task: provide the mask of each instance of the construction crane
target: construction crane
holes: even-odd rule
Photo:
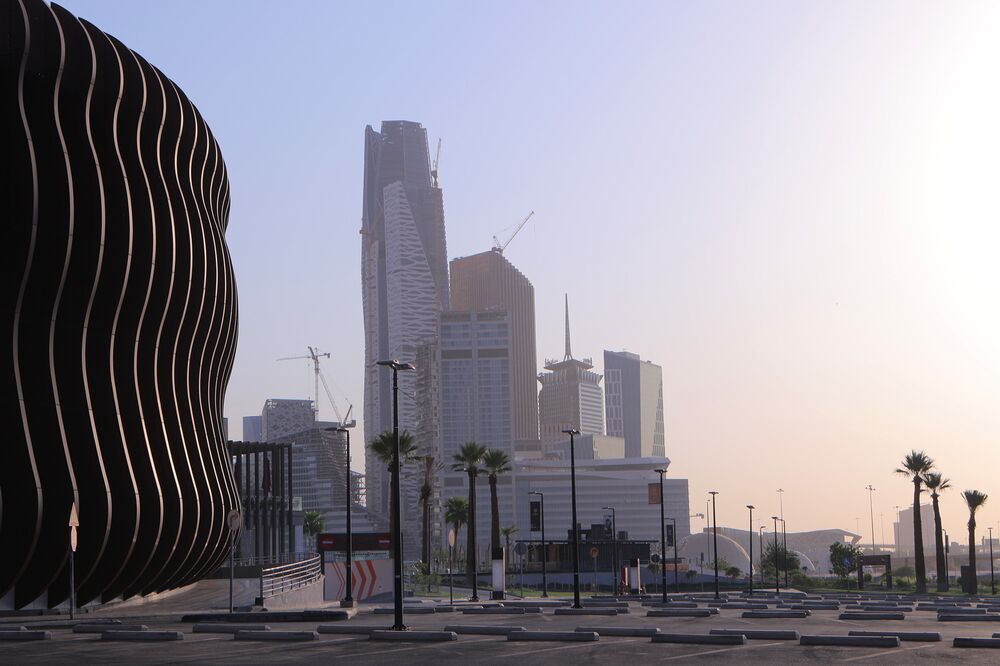
[[[347,421],[354,407],[348,400],[348,409],[346,415],[342,415],[333,398],[329,386],[320,366],[320,359],[324,357],[330,358],[332,354],[322,352],[317,348],[308,345],[309,355],[280,358],[276,361],[303,360],[307,359],[313,361],[315,386],[314,399],[314,412],[316,420],[319,421],[319,386],[321,382],[331,406],[341,426],[345,428],[350,428],[356,425],[356,420]]]
[[[437,145],[436,152],[431,171],[431,175],[433,187],[438,188],[438,169],[439,161],[441,150],[441,139],[439,138]]]
[[[492,250],[502,255],[505,249],[511,242],[534,214],[532,210],[517,226],[513,233],[508,237],[506,241],[501,243],[497,236],[493,236],[494,244]]]

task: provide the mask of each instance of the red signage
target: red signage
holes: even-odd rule
[[[352,538],[352,549],[358,551],[389,551],[391,544],[390,533],[353,533]],[[346,551],[347,543],[347,533],[323,533],[317,536],[317,549],[324,551]]]

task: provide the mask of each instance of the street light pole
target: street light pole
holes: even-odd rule
[[[753,553],[752,534],[753,516],[753,511],[755,507],[752,505],[747,505],[749,512],[749,524],[750,528],[748,533],[749,535],[749,558],[750,562],[749,567],[749,595],[753,596]]]
[[[765,528],[764,524],[759,527],[760,563],[760,582],[762,589],[766,584],[764,574],[764,563],[765,565],[764,554],[763,535]]]
[[[772,516],[774,523],[774,560],[775,574],[776,596],[780,596],[780,582],[778,570],[778,539],[777,524],[780,519],[778,516]]]
[[[716,496],[719,491],[709,491],[712,503],[713,540],[714,562],[714,594],[716,600],[720,598],[719,584],[718,555],[717,532],[716,501]]]
[[[666,582],[666,570],[665,566],[666,554],[665,525],[664,481],[664,476],[667,470],[663,468],[659,468],[654,470],[659,476],[660,498],[660,503],[661,545],[661,580],[662,602],[667,604],[668,600]]]
[[[547,550],[545,536],[544,500],[544,493],[537,491],[529,491],[529,495],[537,495],[540,499],[540,521],[542,545],[542,578],[543,586],[542,597],[547,599],[547,576],[546,572]]]
[[[574,590],[574,601],[573,608],[578,609],[582,608],[580,597],[579,562],[579,532],[577,522],[576,488],[575,467],[575,435],[580,434],[579,430],[571,428],[561,431],[570,436],[571,472],[572,538],[572,551]]]
[[[398,419],[398,370],[415,370],[414,366],[408,363],[400,363],[397,359],[388,361],[378,361],[377,365],[388,367],[392,370],[393,382],[392,386],[393,396],[393,432],[394,446],[392,466],[392,507],[394,520],[393,531],[394,583],[394,625],[392,629],[396,631],[403,631],[407,629],[403,622],[403,558],[401,537],[400,460],[399,428]]]
[[[876,554],[875,539],[874,514],[873,511],[873,495],[875,488],[870,484],[865,488],[869,491],[870,505],[870,513],[872,536],[872,554]]]
[[[789,586],[788,565],[789,559],[787,545],[787,528],[785,519],[781,519],[782,529],[782,540],[784,571],[784,582],[787,590]]]
[[[995,574],[994,569],[993,546],[993,530],[992,526],[988,528],[989,534],[990,572],[991,570],[991,594],[996,595]]]
[[[346,434],[346,549],[345,566],[346,594],[341,603],[341,607],[350,608],[354,607],[354,600],[352,594],[352,566],[353,560],[352,527],[352,496],[351,481],[350,431],[344,427],[339,427],[334,430]]]
[[[616,512],[614,507],[603,507],[602,510],[610,510],[612,513],[612,570],[613,595],[617,597],[619,593],[618,588],[618,557],[617,540],[616,517]]]

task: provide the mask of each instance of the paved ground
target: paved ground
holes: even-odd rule
[[[713,628],[749,628],[794,629],[803,634],[845,635],[851,630],[940,631],[942,642],[921,643],[903,642],[899,648],[803,647],[796,641],[749,641],[744,647],[654,644],[647,638],[621,638],[602,636],[597,643],[537,643],[509,642],[502,637],[461,635],[457,641],[445,643],[391,643],[370,641],[364,636],[321,635],[318,641],[291,643],[236,641],[229,635],[193,634],[191,623],[181,623],[179,614],[142,615],[142,608],[117,615],[128,622],[143,622],[151,628],[184,631],[184,640],[170,643],[107,643],[98,636],[73,634],[70,628],[51,628],[53,640],[30,643],[0,643],[0,664],[77,664],[100,663],[159,664],[198,664],[292,663],[345,658],[357,663],[509,663],[536,664],[550,662],[604,663],[678,661],[759,663],[848,662],[901,664],[920,663],[998,663],[1000,650],[952,648],[951,639],[957,636],[990,637],[993,631],[1000,631],[1000,623],[978,622],[938,622],[934,612],[918,611],[907,613],[904,621],[841,621],[838,611],[815,611],[806,619],[741,619],[742,610],[722,610],[718,615],[702,619],[644,617],[646,609],[633,601],[629,614],[612,617],[571,617],[554,615],[550,608],[539,614],[512,615],[465,615],[458,613],[407,616],[406,623],[415,629],[442,629],[447,624],[478,624],[523,626],[530,630],[572,630],[578,626],[632,626],[659,627],[661,631],[706,634]],[[374,615],[371,607],[362,607],[357,617],[346,622],[374,626],[391,625],[391,615]],[[317,623],[271,623],[272,630],[314,630]],[[26,618],[18,624],[64,622],[49,618]],[[4,617],[1,626],[10,624],[12,619]]]

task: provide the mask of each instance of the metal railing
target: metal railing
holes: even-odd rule
[[[300,561],[261,568],[260,576],[260,599],[262,600],[309,585],[320,579],[321,575],[321,560],[319,555],[313,554]]]
[[[267,556],[256,556],[237,558],[234,561],[235,566],[266,566],[299,562],[317,555],[316,551],[300,551]]]

